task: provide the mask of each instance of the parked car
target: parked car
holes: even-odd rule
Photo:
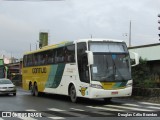
[[[0,94],[14,94],[12,95],[16,96],[16,86],[13,84],[11,80],[4,78],[2,79],[0,79]]]

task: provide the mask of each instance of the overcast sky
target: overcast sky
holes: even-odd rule
[[[129,25],[130,19],[132,24],[132,46],[142,45],[146,44],[159,43],[158,32],[159,34],[158,27],[158,15],[160,12],[160,0],[75,0],[53,1],[42,1],[38,2],[35,0],[31,1],[8,1],[0,0],[0,54],[5,54],[9,56],[13,56],[18,58],[22,57],[23,53],[30,50],[30,43],[31,45],[31,49],[34,50],[36,49],[36,43],[38,47],[39,32],[49,32],[49,44],[54,44],[59,42],[68,40],[71,41],[78,39],[84,38],[88,38],[92,35],[93,38],[103,38],[122,39],[128,43],[128,36],[124,35],[129,33]]]

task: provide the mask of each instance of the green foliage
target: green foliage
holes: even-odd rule
[[[132,67],[132,72],[133,84],[134,82],[133,86],[135,87],[148,88],[152,88],[157,87],[155,82],[154,79],[153,75],[151,74],[149,66],[147,64],[147,60],[145,59],[140,58],[139,63],[140,64],[134,67]]]
[[[0,58],[0,65],[4,65],[4,63],[3,59]]]

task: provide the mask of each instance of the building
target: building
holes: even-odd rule
[[[130,52],[135,52],[139,54],[139,55],[142,59],[146,59],[147,61],[147,63],[149,66],[151,74],[155,76],[154,77],[158,83],[159,81],[160,83],[160,52],[159,54],[160,48],[160,43],[154,43],[156,44],[151,44],[138,46],[130,47],[128,48]]]
[[[9,79],[13,81],[15,85],[20,85],[22,80],[22,59],[19,60],[13,57],[10,58],[3,55],[0,57],[0,78],[4,78],[4,77]]]

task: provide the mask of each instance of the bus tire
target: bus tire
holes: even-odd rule
[[[34,96],[38,96],[39,95],[38,88],[36,84],[36,83],[32,86],[31,87],[31,95]]]
[[[70,88],[70,93],[69,91],[70,95],[70,98],[73,103],[77,102],[77,99],[76,90],[73,84]]]
[[[34,96],[35,96],[35,93],[34,86],[30,86],[31,95]]]
[[[34,94],[37,98],[39,96],[38,87],[35,83],[34,88]]]
[[[33,89],[32,88],[32,83],[30,81],[29,86],[29,90]]]

